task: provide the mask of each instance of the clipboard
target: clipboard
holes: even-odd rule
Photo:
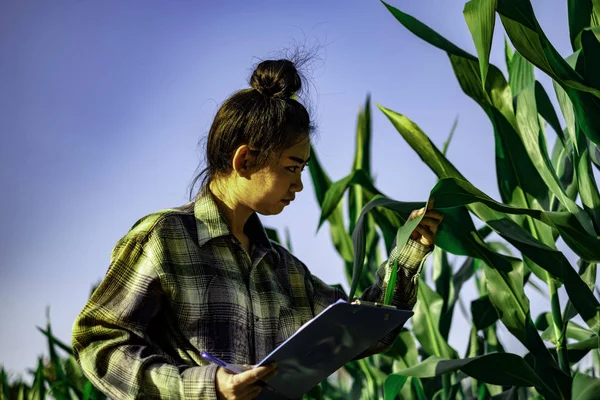
[[[274,390],[264,390],[258,398],[262,400],[267,399],[299,398],[348,362],[352,360],[377,341],[396,328],[403,326],[414,313],[409,310],[402,310],[392,306],[385,306],[367,302],[351,303],[344,300],[338,300],[304,325],[260,362],[256,367],[276,362],[278,373],[268,381],[267,387]]]

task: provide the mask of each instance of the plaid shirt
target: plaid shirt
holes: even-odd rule
[[[283,247],[269,240],[256,214],[252,215],[246,225],[246,232],[252,239],[252,251],[250,257],[229,230],[210,194],[204,194],[195,201],[179,208],[164,210],[141,218],[115,246],[108,271],[73,325],[73,347],[76,359],[91,382],[110,397],[117,399],[217,399],[215,387],[216,367],[200,357],[201,351],[206,351],[228,362],[239,364],[255,364],[326,307],[346,295],[312,275],[305,265]],[[391,265],[398,259],[400,267],[393,304],[403,308],[412,308],[416,301],[417,279],[427,248],[412,241],[401,251],[393,250],[389,260],[378,269],[375,286],[366,290],[361,299],[381,302],[391,273]],[[361,356],[381,351],[395,340],[397,331],[388,335]]]

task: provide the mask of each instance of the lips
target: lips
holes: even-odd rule
[[[282,202],[287,205],[289,205],[293,200],[294,202],[294,198],[290,198],[292,199],[282,199]]]

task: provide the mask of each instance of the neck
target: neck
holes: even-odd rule
[[[248,219],[254,211],[241,202],[232,190],[227,191],[221,189],[225,187],[233,187],[225,182],[212,181],[209,185],[209,189],[215,199],[217,206],[221,212],[229,228],[234,236],[239,237],[244,235],[244,227]]]

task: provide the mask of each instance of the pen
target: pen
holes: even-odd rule
[[[202,352],[201,355],[204,359],[214,364],[224,368],[229,371],[236,374],[242,373],[245,371],[232,364],[227,363],[224,361],[206,352]]]

